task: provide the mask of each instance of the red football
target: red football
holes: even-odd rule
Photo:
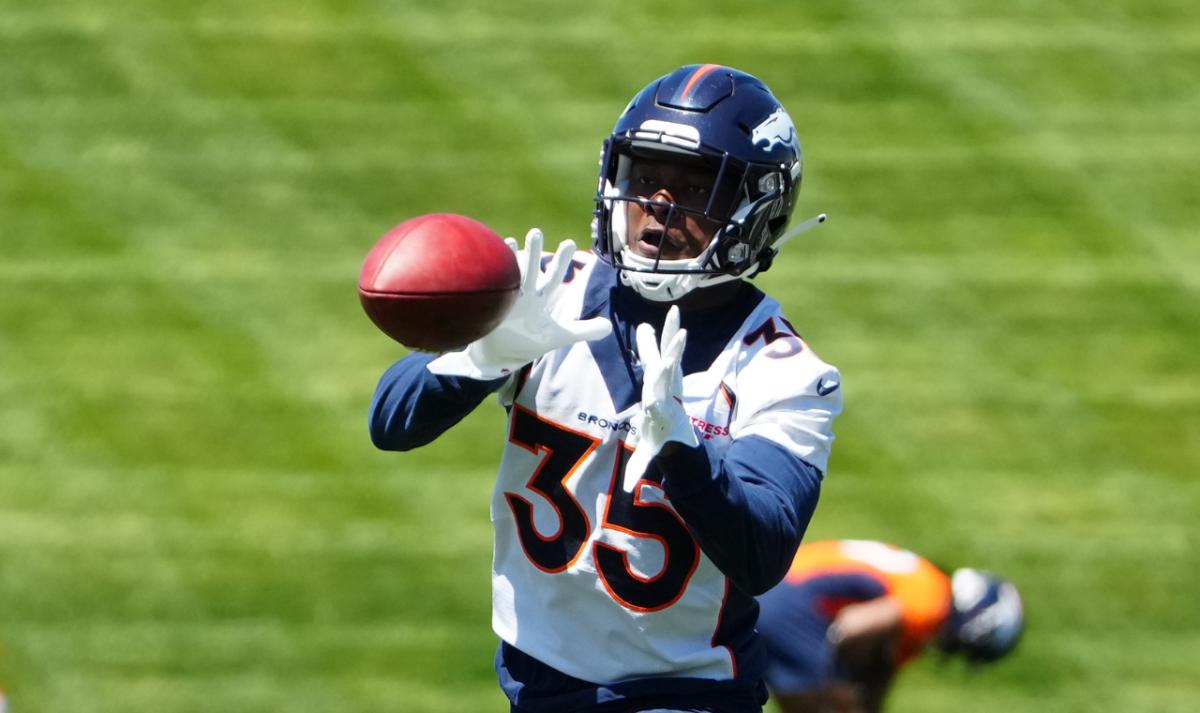
[[[479,222],[461,215],[441,213],[418,216],[402,223],[383,235],[365,258],[358,286],[359,298],[368,316],[384,333],[411,349],[432,352],[456,350],[489,333],[505,316],[519,292],[521,277],[516,257],[498,234]]]

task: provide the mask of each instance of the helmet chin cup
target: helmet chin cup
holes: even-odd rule
[[[703,275],[685,272],[655,272],[656,269],[685,270],[697,267],[698,260],[669,260],[657,261],[638,255],[626,247],[619,251],[620,260],[619,273],[622,284],[630,287],[645,299],[656,302],[673,302],[683,297],[696,288]]]
[[[676,301],[696,290],[741,279],[742,274],[713,274],[699,271],[708,252],[696,258],[688,260],[654,260],[637,254],[626,247],[619,250],[617,267],[622,284],[632,288],[643,298],[651,301],[667,303]],[[753,272],[754,265],[749,271]]]

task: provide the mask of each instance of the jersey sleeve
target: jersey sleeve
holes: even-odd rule
[[[784,577],[816,507],[832,441],[832,421],[842,408],[840,374],[822,361],[794,333],[757,327],[741,334],[734,384],[723,397],[734,410],[729,429],[731,442],[721,453],[708,453],[710,466],[702,468],[696,455],[704,449],[680,449],[675,459],[663,463],[669,495],[711,560],[745,591],[758,595]],[[746,324],[775,324],[777,303],[767,302]],[[683,463],[684,454],[690,451],[689,463]]]
[[[903,623],[897,663],[902,665],[915,657],[935,635],[950,615],[951,599],[949,577],[926,560],[922,560],[916,571],[902,576],[893,576],[890,594],[900,605],[903,615]]]
[[[825,473],[833,440],[832,423],[843,407],[841,377],[837,369],[823,362],[805,346],[797,353],[779,357],[767,348],[755,353],[739,376],[737,413],[731,425],[731,435],[736,439],[755,435],[771,441]]]

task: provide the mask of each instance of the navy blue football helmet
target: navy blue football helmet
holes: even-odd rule
[[[603,146],[594,224],[595,251],[620,271],[622,281],[650,300],[674,301],[694,289],[756,274],[769,268],[795,205],[802,178],[802,151],[791,117],[766,86],[749,74],[717,64],[684,66],[648,84],[627,106]],[[700,201],[657,202],[656,209],[665,212],[664,227],[679,223],[689,214],[718,228],[698,258],[672,260],[642,257],[628,248],[626,240],[627,210],[632,202],[645,206],[652,201],[629,186],[631,167],[640,161],[677,161],[707,166],[713,184]]]
[[[954,570],[951,580],[953,602],[951,616],[939,634],[938,645],[944,652],[960,654],[973,663],[989,663],[1004,657],[1015,648],[1024,628],[1024,614],[1022,601],[1014,584],[990,572],[966,568]]]

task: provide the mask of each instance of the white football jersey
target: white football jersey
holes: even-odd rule
[[[500,391],[501,402],[510,409],[509,431],[490,511],[496,532],[493,568],[493,627],[502,640],[563,673],[595,683],[650,677],[733,678],[737,667],[732,650],[713,642],[731,583],[703,553],[657,482],[644,477],[631,494],[621,487],[623,465],[637,443],[637,402],[625,407],[614,395],[614,386],[637,389],[622,370],[598,357],[593,344],[579,343],[544,356]],[[683,377],[683,402],[698,436],[715,464],[735,439],[756,435],[769,440],[824,472],[833,438],[830,425],[842,406],[838,372],[813,353],[781,314],[779,303],[765,295],[725,345],[710,368]],[[565,316],[579,317],[596,260],[591,254],[576,254],[576,269],[554,308]]]

